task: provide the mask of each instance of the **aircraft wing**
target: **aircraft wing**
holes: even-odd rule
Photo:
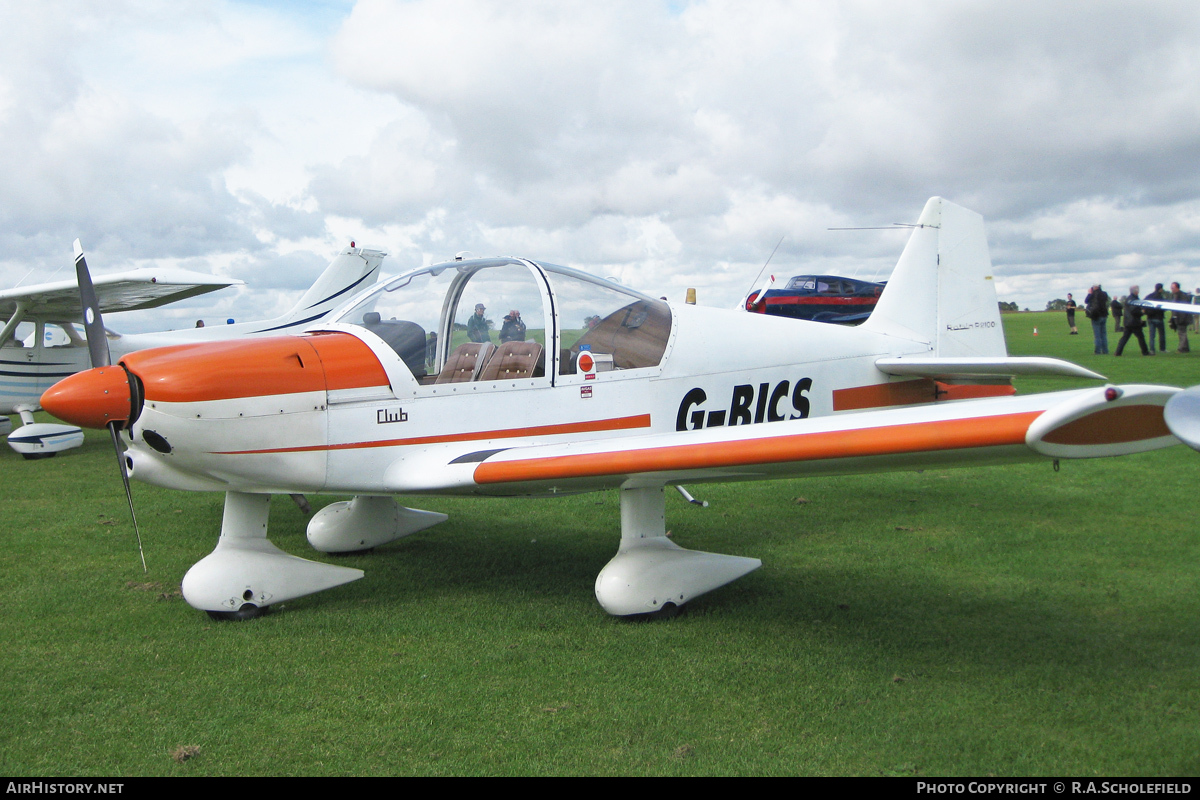
[[[1140,299],[1136,301],[1131,301],[1129,305],[1145,308],[1155,309],[1184,314],[1200,314],[1200,305],[1157,300]]]
[[[144,268],[98,276],[93,281],[102,314],[153,308],[234,285],[241,285],[243,281],[179,269]],[[0,290],[0,317],[11,318],[21,304],[24,316],[66,322],[82,320],[78,285],[74,279]]]
[[[1128,385],[1062,392],[839,414],[800,420],[541,445],[505,440],[436,445],[394,464],[386,474],[387,490],[399,493],[472,491],[485,494],[566,493],[624,486],[791,477],[810,474],[843,474],[1056,458],[1087,458],[1135,453],[1178,444],[1163,419],[1163,407],[1179,389],[1159,386]]]

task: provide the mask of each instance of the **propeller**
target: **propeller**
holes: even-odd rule
[[[80,240],[76,239],[73,244],[77,277],[84,320],[85,333],[93,368],[111,366],[111,356],[96,293],[87,266]],[[144,572],[148,572],[133,503],[128,473],[118,431],[124,420],[114,419],[105,424],[110,432],[134,527]]]

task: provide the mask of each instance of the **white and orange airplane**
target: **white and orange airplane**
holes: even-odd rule
[[[982,218],[939,197],[927,203],[873,314],[852,328],[666,302],[572,269],[516,258],[463,259],[416,269],[358,295],[330,318],[299,335],[149,349],[65,380],[42,396],[45,409],[75,424],[120,430],[132,477],[167,488],[227,493],[221,535],[215,550],[191,568],[182,582],[186,601],[218,617],[250,618],[270,605],[360,579],[361,571],[288,556],[267,540],[269,496],[274,493],[355,494],[313,516],[307,538],[317,551],[364,551],[427,528],[446,516],[400,507],[392,496],[412,494],[539,496],[619,489],[621,539],[617,554],[599,574],[594,592],[603,608],[614,615],[656,613],[685,603],[760,566],[758,559],[689,551],[666,537],[664,487],[680,484],[1121,455],[1176,445],[1162,410],[1179,388],[1130,384],[1016,397],[1010,377],[1021,373],[1104,377],[1064,361],[1007,356]]]

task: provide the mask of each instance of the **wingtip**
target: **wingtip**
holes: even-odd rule
[[[73,243],[74,256],[77,261],[83,254],[83,250],[81,244],[80,239],[76,238]]]
[[[1172,434],[1193,449],[1200,451],[1200,385],[1182,390],[1174,395],[1165,405],[1163,415],[1166,423]]]

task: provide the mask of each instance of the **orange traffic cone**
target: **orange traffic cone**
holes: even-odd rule
[[[1038,336],[1038,329],[1035,327],[1033,330],[1033,336]]]

